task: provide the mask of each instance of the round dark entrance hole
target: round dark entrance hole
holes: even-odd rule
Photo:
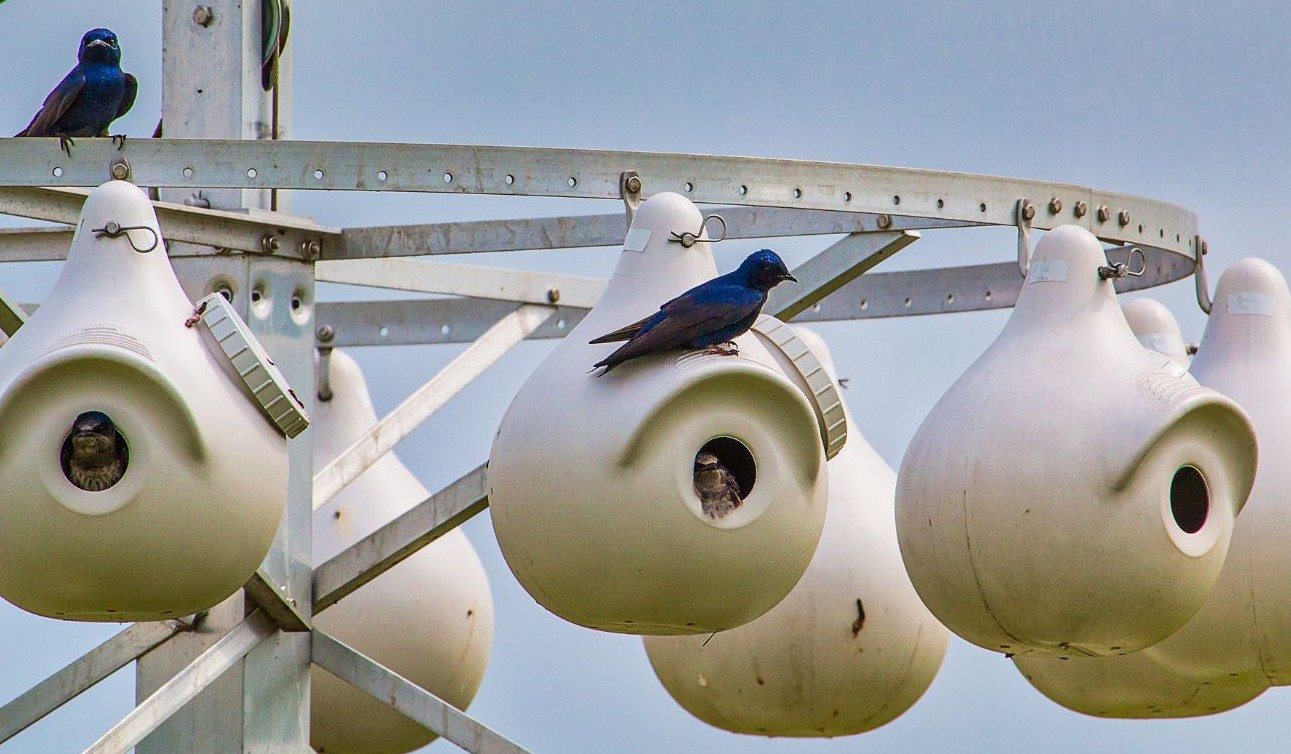
[[[75,486],[83,490],[94,492],[106,490],[117,484],[124,475],[129,462],[129,450],[125,439],[106,414],[96,411],[83,412],[77,417],[63,443],[60,454],[60,464],[65,477]]]
[[[1199,470],[1191,466],[1184,466],[1176,471],[1170,489],[1171,512],[1177,525],[1185,532],[1191,534],[1198,532],[1204,525],[1207,519],[1209,506],[1209,493],[1205,479]]]
[[[697,464],[702,454],[711,453],[734,477],[739,488],[741,500],[747,498],[754,486],[756,479],[756,465],[752,454],[744,444],[734,438],[726,437],[717,437],[704,444],[696,455]]]

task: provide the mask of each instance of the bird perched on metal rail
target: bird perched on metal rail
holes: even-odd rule
[[[711,518],[719,518],[738,508],[743,503],[738,483],[734,475],[724,466],[716,455],[707,451],[701,451],[695,458],[693,473],[693,486],[700,500],[703,512]]]
[[[93,492],[105,490],[115,485],[123,476],[126,470],[128,450],[110,418],[104,413],[97,411],[88,411],[77,416],[73,424],[71,433],[62,451],[62,465],[68,480],[81,489]]]
[[[138,87],[136,77],[120,69],[121,52],[116,34],[106,28],[95,28],[86,33],[80,43],[77,64],[50,93],[28,126],[16,135],[36,137],[58,136],[63,150],[71,157],[72,137],[108,136],[111,122],[128,112],[135,100]],[[120,139],[119,148],[124,142],[125,136],[113,136],[114,141]]]
[[[736,270],[698,285],[662,305],[660,310],[643,319],[590,341],[594,344],[628,341],[592,368],[605,367],[602,375],[628,360],[672,349],[704,349],[723,355],[737,355],[733,340],[750,329],[758,317],[771,289],[784,280],[796,281],[778,255],[767,248],[749,255]]]

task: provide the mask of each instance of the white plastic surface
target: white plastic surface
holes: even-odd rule
[[[830,500],[821,542],[804,576],[785,599],[766,614],[745,625],[710,636],[650,636],[643,639],[653,669],[671,696],[693,715],[710,724],[733,732],[778,736],[842,736],[872,730],[898,717],[918,700],[935,677],[945,653],[949,632],[933,618],[914,591],[901,561],[893,518],[894,473],[852,425],[847,445],[829,462]],[[802,327],[792,328],[821,359],[831,380],[834,367],[820,336]]]
[[[1171,360],[1141,347],[1118,308],[1110,281],[1100,279],[1096,269],[1107,262],[1098,240],[1080,227],[1064,226],[1047,233],[1036,246],[1034,259],[1066,262],[1066,280],[1028,280],[1001,335],[936,404],[913,438],[900,469],[897,490],[897,526],[903,559],[919,594],[937,618],[965,639],[994,651],[1019,654],[1034,652],[1060,656],[1123,654],[1154,644],[1181,627],[1206,599],[1223,566],[1235,515],[1247,498],[1255,472],[1255,439],[1248,417],[1232,400],[1199,385]],[[1208,512],[1197,531],[1188,533],[1172,510],[1172,484],[1186,465],[1198,470],[1208,486]]]
[[[633,360],[600,377],[589,370],[616,345],[588,345],[589,340],[646,316],[675,295],[717,275],[707,241],[689,247],[667,241],[670,233],[698,230],[703,219],[695,205],[679,195],[663,192],[643,202],[634,219],[635,239],[649,238],[642,251],[625,250],[600,302],[531,375],[506,412],[494,442],[489,467],[491,517],[503,555],[522,586],[543,606],[565,619],[591,628],[628,633],[691,634],[730,628],[752,620],[780,601],[800,578],[815,550],[825,515],[827,475],[818,426],[810,404],[753,334],[738,337],[739,357],[677,351]],[[718,519],[706,517],[694,490],[693,467],[699,448],[716,437],[733,437],[746,447],[756,466],[756,480],[740,508]]]
[[[1148,298],[1137,298],[1122,304],[1122,311],[1133,333],[1144,347],[1167,356],[1182,367],[1187,368],[1191,361],[1177,321],[1169,309],[1156,300]]]
[[[285,440],[261,415],[205,344],[199,329],[184,326],[194,308],[182,292],[164,252],[136,253],[126,236],[97,238],[92,231],[113,220],[123,226],[146,226],[160,233],[147,195],[130,183],[112,181],[94,190],[86,201],[62,274],[43,305],[0,351],[0,521],[0,594],[21,608],[46,616],[84,620],[157,620],[209,608],[241,587],[264,558],[279,522],[286,496],[287,454]],[[129,464],[122,480],[105,491],[86,492],[64,478],[59,452],[76,416],[88,410],[104,411],[114,422],[129,447]]]
[[[475,551],[461,529],[456,528],[314,618],[319,628],[462,710],[468,706],[480,686],[491,651],[494,623],[494,608],[485,572]],[[327,754],[397,753],[411,751],[429,743],[435,736],[390,708],[316,667],[311,670],[311,746]],[[314,513],[313,562],[322,563],[426,498],[428,492],[393,453],[387,454]],[[377,421],[361,370],[349,355],[334,349],[330,358],[331,400],[315,404],[314,458],[317,469],[334,459]]]
[[[1060,667],[1020,662],[1019,667],[1038,688],[1067,706],[1110,708],[1116,716],[1139,717],[1201,715],[1229,709],[1259,695],[1271,685],[1291,684],[1291,601],[1287,597],[1291,574],[1291,467],[1283,461],[1291,454],[1291,298],[1284,276],[1272,265],[1260,259],[1245,259],[1228,268],[1220,279],[1209,320],[1192,369],[1197,380],[1234,398],[1249,414],[1257,430],[1262,458],[1276,460],[1261,463],[1248,501],[1238,519],[1226,562],[1217,584],[1199,611],[1177,633],[1131,657],[1076,661]],[[1122,680],[1113,685],[1084,684],[1085,678],[1114,676]]]

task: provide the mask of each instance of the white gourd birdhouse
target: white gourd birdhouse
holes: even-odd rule
[[[1144,347],[1170,357],[1174,361],[1185,368],[1189,366],[1191,360],[1178,323],[1169,309],[1156,300],[1148,298],[1138,298],[1122,304],[1122,311],[1134,335]]]
[[[1093,701],[1124,716],[1142,717],[1203,715],[1230,709],[1254,698],[1270,686],[1291,684],[1291,605],[1285,597],[1291,575],[1291,467],[1273,459],[1260,465],[1250,496],[1236,524],[1226,562],[1213,591],[1197,613],[1178,631],[1134,656],[1143,656],[1132,667],[1122,658],[1075,661],[1061,668],[1020,662],[1018,667],[1046,694],[1091,674],[1116,675],[1123,679],[1118,687],[1071,695],[1067,702],[1089,705]],[[1291,451],[1291,298],[1285,279],[1274,266],[1260,259],[1245,259],[1228,268],[1220,279],[1203,339],[1191,367],[1196,380],[1233,398],[1247,411],[1258,433],[1261,457],[1283,460]],[[1145,699],[1153,708],[1121,704],[1126,692]],[[1139,667],[1151,667],[1150,672],[1136,672]],[[1169,685],[1155,679],[1169,677]]]
[[[490,656],[494,624],[493,602],[483,565],[461,528],[454,529],[315,617],[316,626],[457,708],[466,709],[478,691]],[[436,738],[431,732],[316,666],[311,671],[311,746],[324,754],[401,753],[420,748]],[[321,564],[424,500],[429,493],[393,453],[387,453],[314,513],[313,562]],[[361,369],[349,355],[334,349],[328,363],[332,399],[318,402],[315,411],[314,454],[316,469],[332,461],[378,422]]]
[[[641,204],[603,298],[533,373],[509,406],[494,440],[489,469],[491,517],[502,553],[521,585],[544,607],[571,622],[600,630],[649,634],[690,634],[725,629],[748,622],[778,603],[798,581],[816,548],[825,514],[827,479],[817,408],[772,355],[773,341],[750,333],[737,338],[738,357],[679,350],[635,359],[600,377],[591,367],[615,347],[587,342],[657,311],[661,304],[717,274],[708,242],[703,238],[689,247],[675,241],[683,233],[699,233],[704,218],[689,199],[663,192]],[[695,490],[694,468],[700,449],[713,452],[740,482],[742,504],[719,518],[706,515]]]
[[[916,433],[903,459],[897,485],[897,528],[904,562],[919,595],[941,622],[971,643],[1003,653],[1066,656],[1124,654],[1155,644],[1182,626],[1205,601],[1223,566],[1235,518],[1251,488],[1256,464],[1255,436],[1248,417],[1231,399],[1199,385],[1170,358],[1147,350],[1135,339],[1118,307],[1111,282],[1099,274],[1107,259],[1097,238],[1082,228],[1064,225],[1046,234],[1037,245],[1017,306],[998,338],[935,405]]]
[[[261,563],[274,537],[286,498],[287,450],[283,432],[269,419],[216,340],[243,342],[242,358],[262,352],[246,330],[234,327],[227,310],[212,304],[208,313],[222,311],[220,324],[208,326],[183,293],[169,262],[153,208],[143,191],[126,182],[112,181],[97,188],[86,199],[61,276],[43,305],[0,351],[0,594],[20,608],[45,616],[82,620],[144,621],[190,614],[214,605],[241,587]],[[81,435],[72,429],[87,412],[99,412],[111,420],[124,473],[111,485],[78,483],[73,453]],[[267,359],[260,359],[257,374],[277,373]],[[266,388],[285,387],[266,377]],[[295,417],[303,422],[303,409],[294,405]]]
[[[898,717],[920,698],[938,672],[950,633],[933,618],[914,591],[901,561],[893,518],[894,472],[851,426],[846,446],[829,463],[829,506],[821,542],[804,576],[784,600],[753,622],[709,636],[647,636],[643,641],[653,669],[671,696],[690,713],[708,723],[733,732],[774,736],[844,736],[872,730]],[[834,369],[823,340],[813,332],[797,326],[793,329],[820,356],[832,378]]]

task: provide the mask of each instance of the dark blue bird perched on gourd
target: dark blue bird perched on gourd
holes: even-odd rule
[[[723,355],[737,355],[733,340],[748,331],[756,321],[771,289],[784,280],[796,281],[778,255],[770,250],[764,249],[749,255],[736,270],[696,286],[662,305],[659,311],[639,321],[590,341],[594,344],[628,341],[593,367],[605,367],[602,375],[628,360],[672,349],[703,349]]]
[[[78,53],[78,63],[46,98],[42,106],[27,127],[15,136],[48,137],[57,136],[64,151],[71,157],[72,137],[93,137],[108,136],[111,122],[129,111],[137,96],[137,81],[133,75],[123,72],[120,67],[121,52],[116,35],[108,29],[96,28],[86,33],[81,41]],[[124,142],[124,136],[114,138]]]

